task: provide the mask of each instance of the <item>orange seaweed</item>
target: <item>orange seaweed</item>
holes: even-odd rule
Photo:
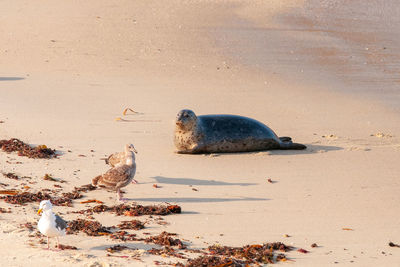
[[[91,200],[82,201],[79,203],[83,204],[97,202],[95,203],[103,204],[103,202],[95,199],[89,199]]]
[[[0,194],[13,195],[17,195],[18,193],[18,191],[14,190],[0,190]]]

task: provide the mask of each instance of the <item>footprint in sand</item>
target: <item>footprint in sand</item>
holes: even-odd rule
[[[323,137],[321,138],[324,138],[328,140],[335,140],[339,138],[339,137],[333,134],[326,134],[321,136]]]
[[[393,136],[393,135],[382,133],[384,132],[377,132],[379,133],[372,134],[369,136],[374,136],[378,138],[392,138]]]
[[[2,231],[2,233],[9,234],[9,233],[13,233],[19,230],[21,230],[13,225],[6,223],[5,223],[1,225]]]

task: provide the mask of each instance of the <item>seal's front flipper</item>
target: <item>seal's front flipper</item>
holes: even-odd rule
[[[279,137],[280,141],[283,142],[291,142],[292,141],[291,137],[283,136],[285,137]]]
[[[203,153],[202,149],[201,151],[201,146],[198,144],[194,144],[189,147],[191,148],[187,148],[180,150],[176,150],[175,152],[179,154],[196,154]]]

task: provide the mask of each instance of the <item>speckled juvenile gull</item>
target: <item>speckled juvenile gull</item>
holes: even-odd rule
[[[122,162],[118,163],[112,168],[107,171],[107,172],[92,179],[92,185],[97,186],[103,187],[117,191],[118,200],[123,201],[122,195],[120,191],[120,188],[127,186],[130,182],[137,183],[137,181],[133,179],[136,171],[135,154],[133,153],[137,153],[133,145],[129,144],[125,146],[124,156],[120,157]]]
[[[38,228],[41,233],[47,237],[47,249],[50,249],[49,242],[49,237],[56,237],[57,244],[57,248],[59,248],[59,241],[58,237],[65,235],[67,226],[67,224],[61,217],[57,215],[52,212],[52,205],[50,200],[43,200],[40,204],[38,214],[42,213],[41,217],[38,223]]]
[[[112,154],[106,159],[105,160],[106,164],[108,164],[113,167],[114,167],[125,164],[126,158],[126,156],[125,151],[123,152],[117,152]],[[137,153],[137,152],[133,145],[131,143],[130,147],[133,151],[133,152]]]

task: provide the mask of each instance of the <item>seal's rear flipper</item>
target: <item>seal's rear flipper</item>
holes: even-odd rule
[[[302,150],[308,148],[305,145],[297,143],[287,142],[281,142],[280,147],[280,149],[285,150]]]
[[[279,137],[280,141],[283,142],[291,142],[292,141],[291,137],[283,136],[285,137]]]

